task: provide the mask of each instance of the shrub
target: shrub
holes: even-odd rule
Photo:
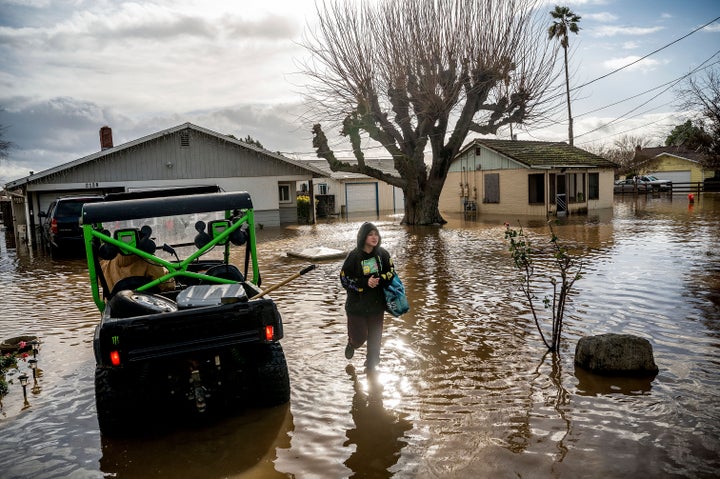
[[[304,220],[306,223],[310,221],[311,216],[310,203],[310,199],[309,195],[299,195],[296,199],[298,220]]]
[[[558,352],[562,331],[566,303],[571,290],[575,282],[582,277],[583,264],[569,254],[566,248],[561,245],[554,231],[551,222],[549,226],[551,235],[549,251],[531,247],[529,239],[520,226],[518,230],[510,228],[509,223],[505,223],[505,237],[510,243],[509,248],[515,267],[521,272],[520,287],[529,305],[534,321],[544,343],[550,352]],[[551,318],[551,329],[549,342],[543,329],[536,305],[538,298],[536,291],[543,279],[547,280],[552,287],[552,294],[546,294],[542,301],[544,308],[550,312]],[[550,271],[540,272],[536,271],[536,259],[543,256],[550,256],[550,266],[556,272]]]

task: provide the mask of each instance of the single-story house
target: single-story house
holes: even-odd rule
[[[35,243],[40,215],[57,196],[84,194],[99,194],[187,186],[218,186],[227,191],[248,191],[252,197],[257,223],[272,227],[297,222],[296,190],[299,182],[312,183],[312,179],[324,175],[305,162],[292,160],[281,155],[190,123],[186,123],[117,146],[113,145],[110,127],[100,128],[100,151],[55,167],[6,183],[5,188],[13,199],[13,217],[19,242]]]
[[[352,215],[364,215],[371,214],[375,216],[381,213],[404,213],[404,195],[401,188],[394,187],[380,180],[361,174],[338,171],[334,173],[325,159],[304,161],[315,169],[320,171],[326,176],[314,182],[314,192],[317,203],[317,211],[318,217],[337,215],[345,216]],[[366,164],[381,171],[396,176],[400,176],[394,167],[392,158],[384,159],[367,159]],[[301,192],[308,191],[308,184],[304,182],[301,186]],[[342,160],[355,165],[357,160]]]
[[[440,212],[543,216],[583,213],[613,206],[614,163],[597,155],[562,142],[527,141],[487,139],[475,139],[464,147],[452,162],[439,202]]]
[[[655,176],[661,179],[667,179],[672,181],[674,185],[680,184],[699,183],[716,176],[716,170],[703,167],[703,163],[706,158],[705,154],[682,147],[672,146],[644,148],[637,146],[635,151],[634,164],[640,165],[641,169],[640,173]]]

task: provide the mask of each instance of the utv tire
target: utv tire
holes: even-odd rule
[[[109,302],[112,317],[117,318],[124,318],[177,311],[177,304],[173,301],[162,296],[127,290],[123,290],[116,293]]]
[[[274,406],[286,403],[290,400],[290,389],[289,376],[286,359],[280,343],[272,343],[263,346],[258,355],[259,362],[257,367],[258,379],[257,383],[258,393],[258,405],[265,406]]]
[[[95,388],[96,410],[99,428],[102,434],[106,436],[114,436],[121,435],[128,432],[130,421],[133,416],[134,402],[131,395],[119,393],[123,386],[116,383],[117,375],[107,368],[96,367],[95,374]]]

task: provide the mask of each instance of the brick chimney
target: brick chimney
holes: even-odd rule
[[[109,126],[104,126],[99,129],[101,151],[113,147],[112,131]]]

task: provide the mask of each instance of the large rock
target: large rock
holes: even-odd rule
[[[634,335],[609,333],[601,335],[582,337],[577,343],[575,355],[575,364],[596,374],[613,375],[646,376],[657,374],[658,368],[654,360],[652,347],[648,340]]]

